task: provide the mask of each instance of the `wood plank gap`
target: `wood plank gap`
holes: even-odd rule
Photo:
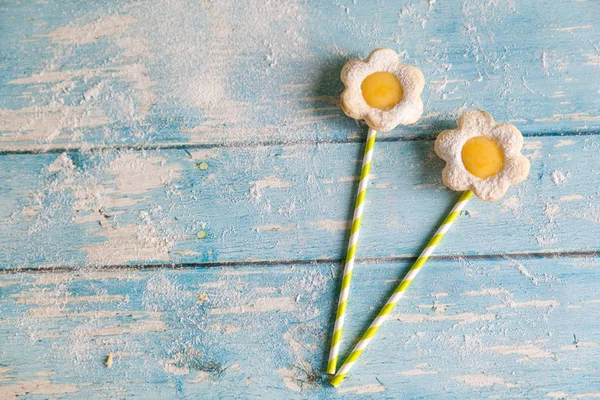
[[[311,260],[276,260],[254,261],[229,261],[202,263],[170,263],[142,265],[138,264],[126,265],[70,266],[28,267],[0,269],[0,275],[12,275],[22,273],[39,273],[92,272],[116,270],[140,270],[179,269],[214,268],[225,267],[263,266],[308,265],[337,264],[343,263],[343,259],[313,259]],[[496,260],[500,259],[511,260],[536,259],[579,258],[591,258],[600,257],[600,251],[564,251],[560,252],[532,252],[496,254],[430,256],[429,261],[472,260]],[[384,263],[416,260],[417,256],[399,256],[397,257],[385,257],[356,259],[356,263],[370,264],[377,263]]]
[[[76,147],[58,147],[45,150],[38,149],[26,150],[16,150],[0,149],[0,156],[5,155],[27,155],[71,153],[82,153],[97,152],[109,150],[175,150],[198,149],[241,148],[255,148],[279,146],[288,146],[342,144],[363,143],[367,134],[365,136],[340,140],[327,140],[321,141],[307,140],[291,141],[287,142],[281,141],[240,142],[234,143],[218,143],[212,144],[190,143],[188,144],[182,143],[147,145],[136,144],[130,145],[119,145],[97,146],[84,149]],[[553,137],[574,137],[599,135],[600,131],[591,130],[589,131],[553,132],[531,133],[523,133],[525,138]],[[435,140],[437,135],[424,135],[420,136],[410,135],[404,136],[395,136],[378,138],[378,142],[407,142],[430,141]]]

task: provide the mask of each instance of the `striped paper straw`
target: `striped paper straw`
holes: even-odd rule
[[[362,217],[369,179],[371,164],[377,131],[369,129],[366,141],[358,190],[347,252],[341,288],[339,298],[328,364],[327,371],[328,374],[335,374],[336,372],[338,355],[342,337],[342,332],[349,295],[350,282],[351,282]]]
[[[456,204],[428,243],[426,247],[410,269],[406,275],[365,333],[364,333],[359,342],[345,361],[335,376],[331,379],[330,383],[336,387],[341,383],[368,344],[375,335],[380,327],[385,321],[412,282],[449,229],[473,194],[472,190],[467,190],[462,195]]]

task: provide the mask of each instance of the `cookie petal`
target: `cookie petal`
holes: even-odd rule
[[[460,130],[469,131],[480,135],[484,135],[493,128],[495,123],[491,115],[486,112],[482,110],[470,110],[464,112],[461,116],[458,121],[458,129]]]

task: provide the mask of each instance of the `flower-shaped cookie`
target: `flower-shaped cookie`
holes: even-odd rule
[[[379,131],[388,131],[393,129],[398,125],[414,124],[420,117],[423,111],[423,105],[420,95],[424,87],[424,77],[420,70],[415,67],[399,62],[397,53],[390,49],[380,48],[373,51],[365,60],[353,59],[347,62],[341,72],[341,79],[346,87],[341,97],[341,107],[348,116],[355,119],[363,119],[373,129]]]
[[[435,151],[438,156],[445,161],[446,165],[442,172],[443,181],[450,189],[460,191],[470,189],[481,199],[487,201],[497,201],[504,195],[510,185],[519,183],[526,179],[530,169],[530,161],[521,154],[523,143],[523,136],[515,126],[508,124],[497,124],[489,114],[480,110],[471,110],[462,114],[458,121],[458,128],[440,133],[435,142]]]

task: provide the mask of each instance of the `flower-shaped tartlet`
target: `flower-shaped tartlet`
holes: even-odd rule
[[[442,172],[442,178],[447,187],[453,190],[461,191],[470,189],[480,198],[485,201],[497,201],[505,194],[510,185],[516,184],[525,180],[530,170],[530,161],[521,154],[523,143],[523,136],[515,126],[508,124],[497,124],[489,114],[480,110],[470,110],[462,114],[458,121],[458,128],[441,132],[435,142],[435,151],[438,156],[445,161],[446,165]]]
[[[397,53],[390,49],[380,48],[373,51],[365,60],[353,59],[347,62],[341,72],[341,79],[346,87],[341,97],[341,106],[346,115],[355,119],[363,119],[373,129],[379,131],[388,131],[393,129],[397,126],[415,123],[420,117],[423,111],[423,105],[420,95],[424,87],[424,77],[420,70],[415,67],[399,62]]]

